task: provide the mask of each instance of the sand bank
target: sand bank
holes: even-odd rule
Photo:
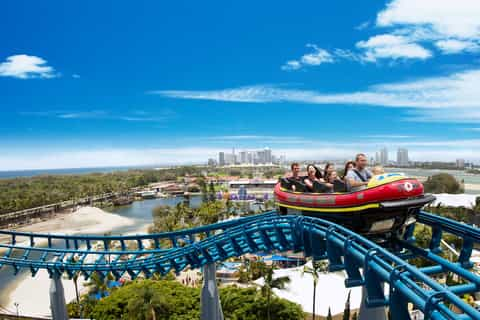
[[[476,197],[480,197],[480,194],[475,195],[467,194],[434,194],[434,196],[438,199],[432,204],[435,205],[440,204],[444,206],[450,206],[455,207],[462,206],[467,208],[471,208],[475,203]]]

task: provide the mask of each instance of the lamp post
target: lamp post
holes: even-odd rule
[[[18,306],[19,308],[19,303],[18,302],[14,302],[14,305],[16,309],[16,316],[19,317],[19,309]]]

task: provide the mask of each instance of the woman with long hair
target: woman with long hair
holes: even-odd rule
[[[324,168],[324,171],[323,176],[326,178],[331,172],[335,171],[335,167],[333,163],[327,163]]]
[[[308,188],[311,191],[327,192],[333,188],[333,185],[326,183],[325,182],[320,171],[315,165],[311,164],[310,164],[306,166],[307,170],[307,176],[304,180],[304,183]]]
[[[355,162],[351,160],[350,160],[346,162],[342,178],[342,180],[345,180],[346,174],[347,176],[348,171],[355,168]]]

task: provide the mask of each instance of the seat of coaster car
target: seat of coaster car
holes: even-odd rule
[[[280,180],[280,184],[282,188],[289,190],[293,190],[292,186],[295,186],[295,191],[298,192],[307,192],[308,190],[307,186],[303,183],[300,181],[294,179],[288,178],[281,178]]]
[[[315,193],[328,193],[332,192],[332,189],[327,186],[326,185],[326,184],[321,182],[315,181],[313,183],[313,190],[311,190]]]
[[[334,188],[334,192],[342,193],[347,192],[349,191],[348,184],[341,180],[338,180],[338,179],[333,182]]]

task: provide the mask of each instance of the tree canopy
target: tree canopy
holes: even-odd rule
[[[424,184],[425,192],[434,193],[445,193],[456,194],[464,192],[464,188],[452,175],[445,173],[439,173],[428,178]]]
[[[161,280],[137,280],[111,291],[110,295],[101,299],[88,309],[83,316],[100,320],[105,319],[159,320],[196,319],[200,318],[200,289],[187,287],[175,281]],[[266,318],[268,305],[267,298],[262,296],[257,288],[239,288],[234,286],[219,289],[222,309],[226,320],[253,320]],[[270,310],[272,319],[283,320],[296,320],[304,319],[304,313],[299,305],[274,296],[270,302]]]

